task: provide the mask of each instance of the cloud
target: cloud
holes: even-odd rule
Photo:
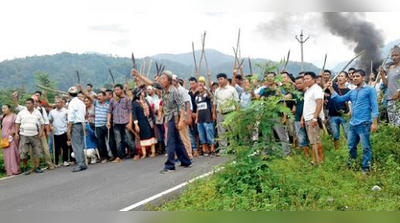
[[[95,25],[88,28],[94,31],[105,32],[116,32],[122,34],[128,33],[131,32],[127,29],[123,28],[121,24],[111,24],[107,25]]]

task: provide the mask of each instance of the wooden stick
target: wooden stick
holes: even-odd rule
[[[253,74],[252,65],[250,57],[248,57],[249,69],[251,77]]]
[[[79,85],[80,83],[80,78],[79,71],[76,71],[78,82]]]
[[[327,52],[325,55],[324,63],[320,73],[322,73],[325,69],[326,64],[327,60]]]
[[[287,56],[287,57],[284,68],[286,72],[286,68],[288,64],[290,57],[290,52],[291,52],[289,49]]]
[[[60,94],[63,94],[68,95],[68,93],[66,92],[52,89],[38,84],[36,84],[36,87],[40,88],[44,90]]]
[[[113,86],[115,85],[115,81],[114,76],[110,69],[108,69],[110,75],[112,80]]]
[[[240,40],[241,30],[239,27],[237,42],[236,50],[238,54],[240,51],[239,57],[241,53],[240,50]],[[239,61],[240,60],[236,61],[239,62]],[[236,55],[237,57],[237,54]]]
[[[333,82],[344,70],[345,72],[345,70],[351,63],[365,52],[364,50],[362,51],[358,54],[351,60],[350,60],[342,70],[331,80]]]
[[[194,42],[192,42],[192,49],[194,62],[195,70],[196,75],[195,73],[196,77],[198,74],[196,73],[198,69],[197,67],[197,63],[195,53]]]
[[[205,47],[205,45],[206,31],[204,31],[204,34],[203,34],[201,39],[202,43],[202,48],[201,55],[198,68],[197,73],[196,79],[197,78],[198,80],[201,70],[201,66],[204,55]]]
[[[151,69],[152,63],[152,59],[150,59],[148,68],[146,76],[149,77],[149,76]]]

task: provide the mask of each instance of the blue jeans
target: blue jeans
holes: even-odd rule
[[[197,126],[199,134],[200,142],[201,145],[207,144],[209,145],[213,145],[214,143],[214,124],[212,123],[198,123]]]
[[[368,171],[370,170],[370,166],[372,154],[372,150],[371,146],[370,137],[371,123],[367,122],[355,126],[351,125],[350,124],[348,135],[348,145],[349,153],[350,157],[349,158],[348,165],[352,165],[351,164],[357,157],[357,146],[361,139],[362,148],[363,148],[362,166],[362,170],[364,171]]]
[[[192,150],[195,151],[197,150],[197,143],[195,137],[195,132],[194,128],[196,127],[190,126],[189,127],[189,135],[191,142]]]
[[[187,166],[191,165],[191,162],[185,148],[180,136],[179,132],[175,125],[174,119],[172,117],[171,120],[169,120],[167,124],[168,128],[167,135],[167,144],[166,148],[168,157],[167,162],[166,160],[164,169],[175,170],[175,152],[180,161],[182,166]]]
[[[331,116],[330,119],[330,123],[334,140],[337,141],[340,139],[340,125],[343,128],[346,139],[348,138],[348,122],[343,119],[343,117],[339,116]]]
[[[309,145],[309,142],[307,134],[306,129],[305,127],[301,128],[300,125],[300,121],[296,121],[295,123],[295,127],[296,135],[298,139],[299,145],[301,147],[305,147]]]
[[[117,157],[121,159],[124,158],[125,154],[125,149],[127,146],[127,141],[126,128],[126,124],[114,124],[113,129],[114,129],[115,139],[117,146]]]

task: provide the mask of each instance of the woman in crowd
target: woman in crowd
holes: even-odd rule
[[[133,123],[132,128],[140,137],[140,142],[142,149],[142,158],[146,158],[147,153],[146,149],[150,147],[151,151],[150,157],[156,157],[155,149],[155,145],[157,141],[154,134],[154,116],[152,111],[150,105],[145,98],[145,93],[143,88],[137,88],[133,90],[132,111],[132,121]]]
[[[15,124],[16,118],[16,114],[12,113],[10,105],[7,104],[2,106],[2,111],[3,115],[0,119],[1,127],[1,135],[2,147],[4,162],[6,172],[7,176],[17,175],[20,174],[20,159],[18,149],[18,141],[14,139],[16,131]]]

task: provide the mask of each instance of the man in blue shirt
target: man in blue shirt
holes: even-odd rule
[[[333,89],[331,81],[328,85],[332,95],[332,99],[338,102],[344,102],[351,101],[352,103],[351,118],[348,135],[348,143],[349,155],[350,155],[348,163],[349,167],[350,167],[352,163],[357,157],[357,144],[361,141],[363,149],[362,169],[363,173],[370,171],[370,165],[372,153],[370,138],[370,131],[375,132],[377,128],[377,119],[379,114],[378,110],[377,95],[374,88],[366,85],[365,82],[366,73],[362,70],[356,70],[353,75],[353,82],[357,87],[341,97]]]

